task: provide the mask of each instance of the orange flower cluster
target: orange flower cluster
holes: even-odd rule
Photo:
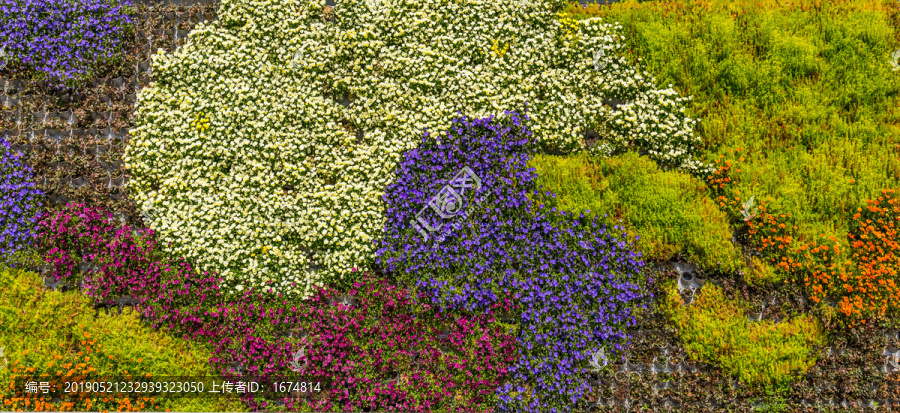
[[[124,412],[153,410],[157,403],[155,398],[138,397],[134,402],[120,393],[113,397],[98,397],[87,392],[69,393],[63,397],[64,401],[50,402],[50,394],[34,393],[26,393],[21,389],[15,389],[12,381],[8,387],[9,391],[0,391],[0,410],[7,411],[92,411],[96,409],[103,411],[115,411]],[[56,376],[60,376],[67,381],[79,381],[87,379],[87,374],[97,370],[88,364],[91,359],[90,354],[99,352],[95,347],[97,340],[84,340],[79,343],[85,347],[77,353],[78,358],[71,355],[61,355],[55,351],[51,360],[44,367],[36,370],[51,372],[55,366],[62,370],[55,370]],[[18,373],[22,375],[35,372],[36,368],[19,366],[19,360],[14,360],[9,363],[13,373]],[[56,380],[46,380],[52,388],[60,389],[63,385]],[[41,377],[47,377],[47,372],[31,379],[36,382],[42,382]],[[57,366],[57,361],[73,358],[77,361],[67,363],[61,362]],[[76,362],[83,356],[85,362],[81,363]],[[90,338],[90,333],[84,333],[85,338]],[[29,351],[25,350],[22,354],[27,355]],[[14,397],[7,397],[11,392]],[[64,343],[60,343],[60,347],[64,347]]]
[[[852,256],[857,265],[857,272],[851,287],[865,297],[870,310],[883,314],[888,311],[897,309],[900,297],[897,282],[900,264],[900,239],[897,232],[900,221],[900,200],[896,189],[884,189],[877,200],[868,200],[866,208],[859,208],[857,213],[853,216],[853,230],[849,235],[853,252]]]
[[[732,161],[725,159],[725,155],[721,155],[713,163],[718,167],[709,178],[707,185],[711,192],[716,197],[719,204],[725,211],[730,212],[734,211],[734,207],[740,207],[740,198],[737,196],[733,197],[726,195],[727,189],[725,189],[733,184],[733,179],[730,175],[733,164]],[[742,150],[740,148],[735,150],[729,150],[728,153],[738,153]],[[731,191],[736,194],[738,191]],[[743,157],[739,159],[743,162]]]
[[[818,302],[827,298],[838,300],[837,312],[847,315],[851,320],[875,316],[883,316],[888,312],[900,310],[900,289],[897,284],[900,266],[900,244],[897,232],[900,220],[900,197],[897,190],[885,189],[877,200],[868,200],[866,208],[859,208],[848,236],[851,247],[850,257],[842,253],[837,238],[831,237],[820,242],[799,242],[794,235],[798,228],[791,215],[769,211],[764,201],[758,206],[759,216],[746,223],[751,240],[767,260],[791,281],[804,283],[813,301]],[[723,209],[737,219],[742,207],[738,191],[730,189],[735,182],[729,173],[737,165],[720,154],[717,171],[709,178],[708,187]]]
[[[855,224],[848,236],[851,247],[850,257],[843,255],[835,237],[829,237],[830,243],[801,245],[794,249],[786,248],[786,253],[772,255],[783,261],[778,266],[796,277],[801,276],[810,293],[810,298],[817,302],[827,297],[839,299],[837,311],[853,318],[862,318],[880,316],[900,309],[900,297],[897,283],[898,269],[900,265],[900,246],[897,241],[897,224],[900,217],[900,201],[894,198],[895,190],[883,190],[880,199],[866,201],[870,205],[865,209],[861,208],[853,218]],[[795,259],[792,266],[783,266],[785,259]]]

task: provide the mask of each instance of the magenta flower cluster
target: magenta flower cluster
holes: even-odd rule
[[[495,304],[488,313],[474,317],[456,313],[438,313],[422,300],[412,300],[406,289],[391,285],[382,279],[366,275],[345,298],[359,302],[353,307],[340,303],[330,304],[336,297],[333,289],[321,289],[310,299],[302,303],[297,311],[311,316],[310,322],[304,324],[304,343],[310,351],[305,374],[329,377],[334,385],[330,396],[303,406],[318,411],[349,410],[356,411],[378,410],[427,412],[432,411],[492,411],[496,403],[496,390],[509,375],[509,368],[517,358],[514,338],[495,322],[494,311],[511,311],[510,302]]]
[[[439,312],[430,306],[424,296],[412,300],[405,288],[394,287],[385,280],[367,274],[346,293],[322,287],[308,300],[252,290],[230,296],[219,291],[222,279],[208,273],[200,274],[182,260],[170,260],[161,253],[151,230],[134,231],[128,226],[116,229],[103,211],[74,204],[55,214],[48,214],[41,222],[45,256],[60,276],[71,277],[79,263],[90,262],[97,264],[84,272],[85,293],[104,302],[127,294],[140,302],[134,307],[151,326],[171,331],[185,339],[209,344],[214,352],[210,362],[221,375],[234,378],[237,372],[267,384],[302,377],[324,381],[322,394],[304,398],[286,398],[267,393],[244,398],[251,409],[310,410],[463,411],[492,411],[497,402],[497,389],[507,380],[518,357],[515,338],[494,318],[494,311],[508,313],[514,310],[508,300],[474,317],[458,312]]]
[[[143,303],[161,298],[157,295],[160,290],[168,291],[193,270],[183,259],[171,264],[162,254],[153,236],[153,231],[148,229],[136,230],[127,225],[117,227],[111,220],[111,215],[103,210],[79,204],[69,204],[63,209],[54,213],[47,213],[39,223],[41,230],[38,244],[43,253],[43,258],[51,267],[50,275],[57,281],[62,278],[73,284],[82,280],[85,294],[103,301],[124,296],[143,297]]]
[[[215,282],[193,288],[193,283],[186,279],[182,289],[174,288],[160,292],[163,302],[181,302],[185,297],[205,294],[215,300],[215,304],[181,306],[164,312],[150,308],[146,313],[156,323],[186,337],[213,344],[216,355],[210,362],[225,375],[242,371],[264,382],[282,381],[304,377],[325,381],[327,390],[313,398],[284,398],[248,396],[245,400],[251,409],[276,408],[280,411],[382,410],[387,411],[432,411],[440,408],[449,411],[492,411],[496,403],[496,390],[504,382],[517,358],[514,338],[495,322],[492,312],[475,318],[453,313],[437,314],[428,304],[418,304],[409,298],[405,289],[392,286],[371,276],[365,276],[346,295],[330,288],[319,288],[314,296],[304,301],[286,298],[279,294],[247,291],[237,300],[220,300]]]
[[[111,215],[100,210],[88,207],[83,204],[70,203],[62,210],[55,212],[46,212],[38,223],[39,231],[37,247],[42,253],[42,259],[52,267],[51,275],[56,282],[62,278],[73,281],[79,274],[78,269],[79,265],[93,260],[97,252],[104,248],[114,230],[114,226],[110,221]]]
[[[147,303],[151,299],[158,300],[158,286],[163,286],[167,289],[179,284],[193,268],[183,260],[171,261],[166,259],[156,243],[153,230],[145,229],[134,231],[130,226],[126,225],[117,230],[112,238],[96,252],[89,256],[97,265],[85,274],[85,293],[89,296],[105,301],[115,297],[129,296],[141,299],[141,303]]]

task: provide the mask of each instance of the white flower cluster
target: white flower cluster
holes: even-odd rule
[[[618,149],[635,147],[647,149],[649,157],[655,161],[675,165],[686,171],[706,173],[713,172],[713,168],[693,158],[692,153],[697,149],[701,142],[700,138],[692,133],[698,121],[682,115],[685,109],[681,102],[690,101],[690,97],[683,98],[677,97],[677,92],[671,89],[663,90],[652,90],[640,95],[633,101],[619,106],[612,116],[608,126],[612,133],[605,142],[591,148],[591,152],[609,156]]]
[[[575,33],[556,19],[563,0],[519,0],[498,2],[482,0],[394,0],[368,4],[365,0],[344,0],[335,10],[334,21],[323,18],[324,1],[313,3],[290,0],[223,0],[218,20],[195,28],[186,45],[170,55],[159,51],[153,59],[154,83],[139,94],[135,128],[124,159],[133,176],[129,189],[141,209],[154,211],[151,226],[171,252],[193,261],[200,271],[218,271],[234,289],[268,285],[280,291],[309,294],[313,285],[344,276],[372,261],[375,239],[383,230],[383,193],[402,154],[420,143],[424,128],[436,133],[449,127],[459,111],[470,117],[503,116],[504,110],[523,110],[527,101],[536,139],[548,150],[567,151],[583,149],[582,131],[588,126],[613,122],[617,137],[606,145],[613,148],[635,138],[652,150],[652,157],[688,159],[691,146],[697,143],[675,92],[654,90],[651,80],[629,68],[612,51],[620,49],[615,26],[593,19],[576,24]],[[634,102],[615,114],[601,103],[605,96],[625,97]],[[601,71],[593,71],[595,51],[605,47],[607,63]],[[333,97],[355,96],[350,108],[339,105]],[[349,126],[365,131],[362,139]]]

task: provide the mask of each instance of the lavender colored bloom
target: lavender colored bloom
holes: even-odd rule
[[[119,57],[125,37],[133,24],[127,13],[131,8],[130,0],[119,3],[113,0],[0,0],[0,48],[4,48],[9,61],[19,63],[41,74],[44,78],[58,86],[74,86],[77,80],[87,78],[99,65]]]
[[[20,161],[21,154],[13,153],[10,143],[0,139],[0,256],[7,257],[31,244],[37,234],[36,229],[36,223],[39,217],[40,198],[44,194],[37,189],[32,180],[32,169]]]
[[[377,263],[411,286],[428,292],[437,308],[482,311],[505,298],[514,298],[519,306],[519,362],[511,370],[514,381],[498,389],[501,411],[566,412],[591,389],[584,379],[591,355],[607,344],[619,351],[628,339],[625,328],[635,324],[634,308],[639,295],[637,281],[644,264],[639,254],[630,250],[620,227],[608,228],[593,217],[575,216],[531,201],[545,195],[536,187],[534,169],[526,167],[535,147],[527,121],[514,112],[505,112],[511,120],[497,123],[493,117],[475,120],[455,119],[446,137],[431,140],[426,130],[422,146],[407,153],[397,169],[397,181],[386,189],[386,227],[376,255]],[[443,227],[446,235],[440,243],[426,239],[410,225],[433,195],[440,191],[454,174],[467,165],[482,181],[482,187],[463,194],[464,214],[457,218],[463,225]],[[446,223],[435,218],[425,223],[431,228]],[[483,197],[487,200],[477,204],[472,201]]]

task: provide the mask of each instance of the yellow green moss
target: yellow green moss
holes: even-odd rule
[[[731,271],[741,268],[742,260],[739,252],[730,241],[731,235],[727,215],[719,209],[707,194],[705,184],[687,174],[674,171],[661,171],[652,160],[630,153],[606,159],[594,159],[583,153],[571,156],[537,155],[529,164],[537,170],[538,178],[537,182],[544,190],[557,194],[556,198],[542,198],[541,202],[558,207],[563,210],[578,213],[588,210],[597,216],[609,215],[610,222],[622,222],[631,235],[639,235],[637,247],[649,260],[666,260],[679,253],[704,268]]]
[[[745,273],[745,281],[750,285],[759,286],[765,284],[769,284],[781,282],[783,280],[783,276],[775,270],[775,268],[759,258],[754,257],[750,259],[750,263],[747,267]]]
[[[900,78],[891,66],[891,53],[899,47],[895,35],[900,27],[900,8],[896,1],[870,0],[751,0],[673,0],[669,1],[625,1],[609,5],[582,7],[575,1],[561,9],[560,18],[578,20],[599,17],[605,22],[619,22],[628,51],[626,56],[653,74],[658,84],[671,84],[680,95],[693,97],[687,115],[702,119],[697,132],[705,144],[699,148],[698,158],[710,162],[729,149],[744,148],[744,158],[733,172],[734,192],[728,195],[770,199],[770,210],[789,211],[798,228],[789,235],[801,243],[835,236],[843,251],[849,248],[846,238],[854,211],[868,199],[878,199],[881,189],[900,187],[900,151],[895,138],[899,132]]]
[[[0,337],[0,346],[5,353],[0,359],[0,381],[0,406],[7,410],[92,411],[121,411],[125,409],[149,411],[247,411],[236,397],[219,398],[171,396],[150,400],[132,398],[96,398],[92,400],[66,395],[59,401],[51,403],[49,395],[26,395],[21,381],[13,387],[13,377],[29,377],[38,382],[54,379],[84,377],[109,380],[131,377],[215,377],[208,364],[211,353],[208,348],[149,328],[140,323],[138,315],[126,309],[122,315],[101,313],[97,319],[90,299],[79,292],[59,292],[44,288],[39,274],[0,266]]]
[[[663,310],[678,330],[679,338],[692,358],[717,365],[726,373],[741,380],[742,383],[772,390],[785,388],[798,373],[803,373],[815,363],[814,345],[824,345],[826,338],[819,323],[812,317],[805,314],[777,324],[772,321],[749,322],[744,307],[737,301],[727,299],[720,288],[709,284],[703,287],[690,305],[685,307],[673,281],[665,286],[666,294]]]

